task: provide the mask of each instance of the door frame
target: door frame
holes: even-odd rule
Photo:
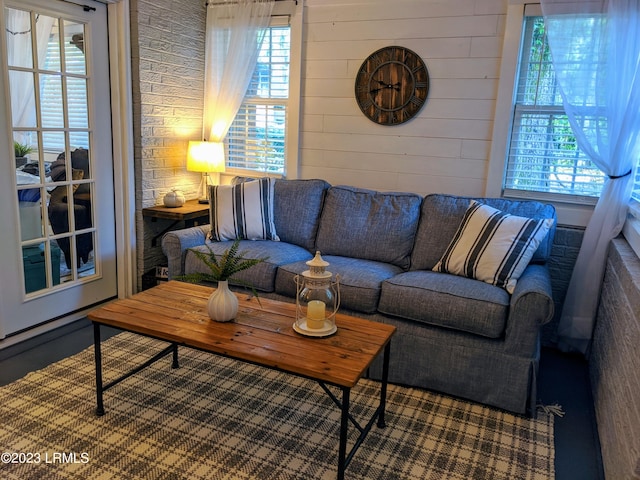
[[[135,193],[135,183],[133,137],[133,115],[131,61],[130,52],[131,42],[129,24],[130,0],[96,0],[107,5],[107,10],[111,96],[112,124],[112,144],[114,177],[114,184],[117,285],[117,298],[125,298],[135,293],[137,287],[136,266]],[[2,323],[0,323],[0,349],[4,348],[70,323],[85,317],[87,309],[69,314],[17,334],[2,339]],[[0,297],[0,317],[6,313]]]
[[[130,10],[130,0],[107,0],[103,0],[107,5],[110,63],[114,178],[118,288],[118,298],[125,298],[137,292],[136,230],[135,174],[134,163],[133,112],[131,63]]]

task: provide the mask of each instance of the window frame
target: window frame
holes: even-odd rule
[[[623,227],[622,233],[638,257],[640,257],[640,202],[632,199],[627,217],[627,219]]]
[[[283,174],[272,173],[246,168],[232,167],[228,166],[228,157],[226,161],[226,176],[252,176],[256,177],[269,176],[287,178],[298,178],[298,166],[301,82],[302,34],[303,23],[302,14],[302,3],[294,0],[282,0],[275,3],[270,27],[282,26],[288,24],[290,28],[290,39],[289,90],[289,96],[286,102],[285,127],[285,149]],[[282,103],[282,99],[274,98],[274,105]]]
[[[640,192],[636,194],[636,198],[631,197],[627,217],[622,233],[638,257],[640,257],[640,202],[637,198]],[[640,191],[640,159],[638,159],[638,164],[636,165],[635,174],[633,182],[636,190]]]
[[[494,197],[534,199],[544,201],[552,204],[556,207],[559,224],[577,227],[586,227],[598,198],[593,197],[559,194],[531,191],[508,190],[504,188],[504,179],[506,162],[508,162],[509,148],[512,126],[513,100],[517,90],[518,67],[525,15],[542,15],[539,3],[529,3],[525,0],[510,0],[507,9],[507,15],[498,89],[489,164],[487,176],[486,195]]]

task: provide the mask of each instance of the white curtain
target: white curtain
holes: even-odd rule
[[[206,42],[205,53],[205,107],[204,136],[208,141],[222,142],[241,104],[252,76],[266,29],[269,26],[275,0],[213,0],[207,10]]]
[[[31,23],[30,11],[7,8],[5,12],[7,51],[8,66],[32,68]],[[13,127],[36,127],[35,97],[33,75],[29,73],[10,71],[10,80]],[[37,15],[36,20],[36,26],[37,51],[40,69],[44,67],[49,39],[55,19],[44,15]],[[31,133],[15,132],[14,138],[21,143],[30,144],[32,139],[28,138]]]
[[[558,330],[560,349],[587,354],[589,350],[609,244],[620,232],[625,221],[632,186],[633,176],[640,154],[640,0],[579,1],[575,0],[542,0],[541,4],[554,67],[568,117],[579,146],[608,177],[586,230],[568,290]]]

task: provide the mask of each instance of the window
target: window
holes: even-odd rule
[[[604,175],[592,165],[576,145],[555,84],[554,75],[544,34],[544,22],[539,4],[529,3],[525,0],[509,0],[491,149],[486,192],[487,196],[498,196],[534,198],[553,203],[556,207],[559,224],[582,227],[587,225],[605,179]],[[637,165],[628,219],[622,232],[640,257],[640,167]],[[520,38],[521,42],[512,42],[512,38]]]
[[[639,161],[639,165],[636,166],[636,172],[630,205],[628,217],[623,229],[623,234],[639,258],[640,256],[640,158]]]
[[[546,40],[543,16],[525,16],[513,105],[512,122],[504,180],[504,195],[517,195],[521,191],[539,192],[543,194],[552,194],[569,195],[573,201],[584,201],[583,197],[598,197],[604,184],[605,176],[578,147],[562,105],[562,99],[555,79],[549,47]]]
[[[640,209],[640,165],[636,168],[636,172],[632,194],[632,202],[636,201],[635,202],[635,203],[638,209]],[[639,160],[639,165],[640,163],[640,158]]]
[[[227,167],[233,169],[244,169],[271,174],[283,175],[285,171],[287,145],[287,119],[289,112],[290,85],[291,28],[287,26],[271,26],[265,35],[254,73],[243,102],[226,136],[228,148]]]

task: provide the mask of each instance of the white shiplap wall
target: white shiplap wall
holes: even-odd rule
[[[299,176],[303,178],[323,178],[333,184],[346,184],[379,190],[409,191],[424,194],[437,192],[480,196],[484,193],[507,5],[506,0],[305,0]],[[388,45],[400,45],[412,49],[424,59],[430,74],[430,89],[427,102],[418,115],[405,124],[390,127],[377,125],[363,116],[354,100],[354,79],[363,60],[375,50]]]

